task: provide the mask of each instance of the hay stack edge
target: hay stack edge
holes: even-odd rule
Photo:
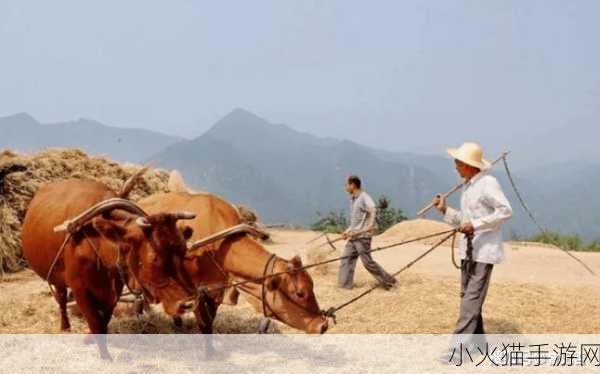
[[[101,156],[89,156],[83,151],[76,149],[48,149],[38,153],[28,154],[17,153],[9,150],[0,151],[0,276],[6,272],[16,272],[27,265],[23,259],[20,243],[21,226],[29,203],[42,184],[72,178],[97,180],[105,184],[115,191],[119,191],[125,181],[143,166],[132,164],[122,164]],[[166,191],[169,178],[169,172],[152,168],[142,175],[139,179],[130,195],[134,201],[157,192]]]

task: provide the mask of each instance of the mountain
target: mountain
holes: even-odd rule
[[[191,186],[217,193],[234,202],[251,206],[258,211],[265,222],[307,224],[316,221],[317,213],[348,208],[349,202],[343,189],[346,176],[357,173],[363,180],[366,190],[375,198],[383,194],[391,198],[394,206],[401,208],[411,217],[438,192],[446,191],[459,181],[451,159],[444,155],[436,156],[378,150],[345,140],[322,138],[295,130],[283,124],[273,124],[243,109],[236,109],[212,126],[206,133],[190,141],[145,130],[115,128],[90,120],[82,120],[44,125],[25,113],[0,118],[0,146],[31,152],[46,147],[79,147],[92,154],[105,154],[116,160],[134,162],[153,161],[156,166],[179,169]],[[581,139],[582,146],[576,145],[563,153],[559,143],[575,144],[576,138],[566,129],[554,129],[536,137],[535,145],[547,150],[536,150],[539,154],[536,167],[528,167],[523,160],[535,150],[523,150],[516,139],[509,160],[517,185],[530,208],[543,226],[564,233],[576,233],[589,240],[600,238],[600,201],[595,194],[600,183],[600,165],[592,139]],[[537,230],[521,207],[500,163],[494,170],[516,213],[506,226],[507,235],[530,236]],[[458,203],[458,195],[449,201],[455,207]],[[438,213],[430,213],[431,217],[439,219]]]
[[[419,155],[404,155],[404,158],[382,157],[377,151],[349,141],[318,137],[297,131],[285,125],[271,123],[243,109],[236,109],[219,121],[203,135],[195,139],[174,144],[151,158],[160,167],[181,169],[189,183],[198,188],[216,192],[233,201],[255,207],[266,221],[307,224],[315,220],[317,212],[347,208],[349,203],[344,188],[345,178],[351,174],[358,174],[363,180],[366,190],[375,197],[385,193],[397,205],[412,214],[433,196],[439,186],[447,186],[456,180],[455,175],[450,182],[445,175],[441,177],[427,168],[420,166]],[[425,156],[428,161],[449,165],[449,160]]]
[[[130,162],[141,162],[165,147],[182,139],[142,129],[118,128],[105,125],[89,119],[80,119],[76,121],[47,124],[42,124],[26,113],[20,113],[10,116],[0,118],[0,149],[7,148],[28,152],[50,147],[78,147],[91,154],[104,154],[115,160]]]
[[[271,123],[243,109],[236,109],[219,121],[203,135],[195,139],[174,144],[151,158],[161,167],[180,169],[192,186],[217,193],[237,203],[246,204],[256,209],[264,221],[306,224],[316,221],[316,212],[348,208],[348,200],[343,188],[346,176],[357,173],[363,180],[366,189],[374,198],[384,194],[390,197],[394,205],[402,208],[410,217],[436,193],[446,191],[459,181],[450,157],[382,151],[344,140],[318,137],[297,131],[285,125]],[[595,197],[596,186],[600,184],[600,165],[572,163],[525,169],[514,168],[514,156],[520,156],[519,152],[513,152],[509,158],[517,185],[538,220],[547,228],[565,233],[577,233],[590,240],[598,238],[600,200]],[[536,228],[521,207],[501,163],[492,172],[499,180],[513,207],[514,215],[505,228],[507,237],[535,235]],[[458,194],[449,201],[454,206],[458,205]],[[430,217],[441,218],[437,213],[430,213]]]

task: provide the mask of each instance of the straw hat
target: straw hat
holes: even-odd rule
[[[482,170],[489,168],[490,164],[487,160],[483,159],[483,150],[479,144],[470,142],[466,142],[458,148],[450,148],[446,150],[453,158],[458,160],[468,165],[478,168]]]

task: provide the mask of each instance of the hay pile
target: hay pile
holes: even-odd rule
[[[431,220],[421,219],[417,219],[413,220],[407,220],[399,223],[391,227],[383,233],[377,236],[377,240],[388,242],[398,242],[408,240],[441,232],[452,229],[451,227],[445,223]],[[440,241],[441,236],[420,240],[418,243],[429,245],[433,245]]]
[[[100,156],[91,157],[79,149],[48,149],[35,154],[21,154],[6,150],[0,152],[0,168],[4,165],[20,165],[26,167],[25,171],[14,172],[5,176],[3,184],[4,190],[0,197],[0,275],[4,272],[14,272],[24,267],[20,245],[20,227],[30,201],[41,185],[46,183],[70,178],[91,179],[101,181],[117,192],[126,180],[141,167],[130,164],[121,164]],[[158,191],[166,191],[168,179],[168,172],[159,170],[150,170],[140,178],[130,196],[134,201]]]

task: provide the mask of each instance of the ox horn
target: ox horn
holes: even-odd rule
[[[59,225],[54,228],[54,232],[60,232],[67,231],[71,233],[75,232],[91,219],[103,213],[117,209],[123,210],[138,216],[147,217],[147,213],[136,204],[126,199],[118,198],[112,198],[101,202],[91,207],[74,218],[66,221],[60,225]]]
[[[178,220],[190,220],[196,218],[196,214],[192,212],[188,212],[184,211],[182,212],[178,212],[174,214],[174,217]]]
[[[138,217],[135,222],[140,227],[145,228],[149,228],[153,226],[151,224],[146,217]]]

